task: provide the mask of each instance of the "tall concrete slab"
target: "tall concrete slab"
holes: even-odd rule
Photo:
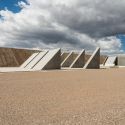
[[[60,69],[61,67],[61,49],[56,49],[48,51],[48,53],[36,64],[33,68],[33,70],[45,70],[56,69]]]
[[[105,66],[115,66],[117,62],[117,57],[115,56],[109,56],[106,62],[105,61]]]
[[[69,52],[63,52],[61,55],[61,63],[66,59],[69,54]]]
[[[61,64],[61,67],[70,67],[70,65],[71,65],[78,55],[78,54],[74,52],[70,52],[68,56],[66,58]]]
[[[29,69],[33,69],[34,66],[46,55],[48,51],[44,51],[40,52],[28,65],[24,68]]]
[[[35,53],[31,55],[20,67],[21,68],[25,68],[36,56],[40,53]]]
[[[125,66],[125,54],[120,54],[122,55],[118,55],[118,66]]]
[[[99,69],[100,67],[100,48],[96,48],[96,49],[92,55],[87,62],[83,68],[86,69]]]
[[[73,62],[70,66],[70,68],[82,68],[85,64],[85,50],[82,50],[80,53]]]

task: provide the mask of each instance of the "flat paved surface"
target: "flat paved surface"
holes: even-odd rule
[[[9,73],[0,74],[0,125],[125,125],[125,69],[105,69],[103,70],[86,70],[64,71],[35,72]]]

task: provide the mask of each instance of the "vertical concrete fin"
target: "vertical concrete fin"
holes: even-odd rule
[[[35,53],[31,55],[20,67],[20,68],[24,68],[35,58],[38,54],[39,53]]]
[[[56,49],[48,51],[48,53],[36,64],[33,68],[33,70],[41,70],[56,69],[60,69],[61,68],[60,63],[61,65],[61,49]]]
[[[100,48],[96,48],[96,49],[92,55],[87,62],[83,68],[86,69],[99,69],[100,67]]]
[[[82,50],[80,53],[70,66],[70,68],[82,68],[84,66],[85,62],[85,50]]]

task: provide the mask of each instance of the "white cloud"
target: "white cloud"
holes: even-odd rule
[[[97,42],[98,46],[103,49],[101,50],[106,53],[108,53],[109,49],[110,51],[110,53],[118,52],[116,53],[121,52],[123,51],[121,50],[120,49],[122,45],[120,39],[118,39],[115,37],[107,37],[105,38],[99,39]]]
[[[106,51],[113,52],[117,51],[121,52],[121,41],[113,35],[121,34],[125,32],[125,15],[124,11],[125,5],[125,0],[118,1],[110,0],[82,0],[62,0],[64,1],[56,0],[28,0],[29,5],[21,1],[18,4],[22,9],[20,13],[15,14],[7,10],[0,11],[0,15],[5,19],[0,21],[0,46],[12,46],[36,48],[40,47],[41,48],[48,47],[52,48],[53,47],[62,47],[66,49],[83,49],[81,48],[89,49],[93,49],[97,46],[100,46],[104,52]]]
[[[18,2],[17,6],[19,6],[21,8],[26,8],[27,6],[27,4],[25,2],[21,1],[19,2]]]

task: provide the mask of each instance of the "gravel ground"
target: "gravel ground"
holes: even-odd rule
[[[0,74],[0,125],[125,125],[125,68],[121,69],[111,69],[89,70],[60,71],[38,72],[26,72],[10,73]]]

